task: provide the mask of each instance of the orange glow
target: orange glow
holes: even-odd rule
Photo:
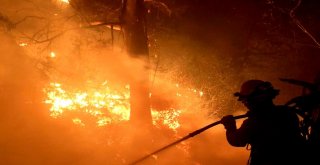
[[[112,28],[114,30],[121,31],[122,27],[121,29],[121,26],[117,25],[112,25],[114,26],[108,25],[104,25],[110,29]],[[102,25],[105,23],[100,21],[96,21],[94,22],[90,22],[90,25],[94,26],[97,25]]]
[[[77,118],[73,118],[75,119],[72,119],[73,123],[74,123],[81,126],[86,126],[82,123],[81,119]]]
[[[109,25],[106,26],[110,29],[112,28],[114,30],[121,31],[121,26],[117,25],[113,25],[113,27],[112,27]]]
[[[26,43],[19,43],[19,46],[24,47],[29,45]]]
[[[54,52],[50,52],[50,56],[51,58],[55,58],[56,57],[56,53]]]

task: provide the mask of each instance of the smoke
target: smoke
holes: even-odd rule
[[[44,104],[45,95],[42,90],[52,80],[57,81],[80,88],[89,81],[98,82],[105,80],[125,82],[133,75],[139,77],[139,75],[131,74],[134,68],[139,68],[133,73],[142,73],[138,70],[145,67],[140,60],[132,60],[124,54],[106,49],[84,49],[80,55],[71,54],[69,50],[74,46],[67,46],[68,38],[61,38],[56,42],[65,43],[59,49],[59,44],[54,49],[56,54],[55,58],[49,58],[50,51],[44,59],[51,60],[49,67],[45,68],[47,61],[29,54],[28,48],[20,47],[9,33],[2,33],[0,50],[1,54],[1,118],[0,129],[1,133],[0,142],[1,147],[0,154],[1,164],[15,165],[20,164],[32,165],[43,164],[73,164],[77,165],[100,164],[126,164],[178,139],[197,129],[218,119],[208,120],[206,111],[201,109],[201,101],[194,96],[198,96],[198,92],[194,93],[191,89],[184,93],[183,85],[178,91],[186,97],[182,98],[171,97],[177,92],[175,83],[157,78],[153,88],[162,92],[153,91],[158,95],[158,99],[169,100],[185,109],[179,117],[181,127],[175,132],[168,129],[156,129],[149,131],[133,127],[127,122],[100,127],[91,126],[83,127],[74,124],[67,116],[57,119],[51,118],[49,114],[49,105]],[[233,148],[226,143],[222,126],[217,127],[173,147],[156,156],[157,158],[151,158],[140,164],[213,164],[229,164],[246,161],[247,151]]]

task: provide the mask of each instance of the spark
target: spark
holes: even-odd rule
[[[50,56],[51,58],[55,58],[56,57],[56,53],[52,51],[51,53],[50,51]]]
[[[72,119],[73,123],[77,125],[84,126],[86,125],[82,123],[81,119],[77,118],[73,118],[75,119]]]
[[[160,111],[154,111],[156,110],[151,111],[153,118],[153,124],[156,125],[157,125],[157,123],[164,125],[171,129],[175,130],[180,127],[180,124],[178,118],[180,115],[182,111],[181,110],[177,110],[171,109],[170,110]]]
[[[19,46],[24,47],[28,45],[27,43],[20,43]]]

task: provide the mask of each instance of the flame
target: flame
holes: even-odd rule
[[[73,123],[81,126],[85,126],[87,121],[89,122],[93,120],[96,126],[101,127],[106,126],[106,125],[123,121],[128,121],[130,117],[130,107],[129,98],[130,94],[129,89],[129,85],[125,85],[119,90],[115,90],[110,87],[107,81],[104,81],[99,87],[95,88],[90,88],[85,91],[68,89],[68,91],[63,88],[61,84],[55,82],[50,84],[44,91],[46,93],[47,97],[44,102],[47,104],[51,105],[50,110],[50,116],[54,118],[58,118],[64,115],[69,115],[76,116],[72,118]],[[182,111],[180,110],[172,109],[159,111],[153,108],[151,111],[154,125],[159,127],[162,126],[175,130],[181,126],[178,119]]]
[[[50,83],[49,87],[44,89],[47,95],[47,99],[45,101],[46,104],[51,104],[50,112],[50,116],[57,118],[61,116],[65,113],[72,112],[79,112],[88,115],[96,119],[98,126],[102,126],[112,121],[105,116],[109,116],[113,121],[121,121],[129,119],[129,95],[127,90],[126,93],[123,93],[112,91],[110,89],[106,84],[101,86],[99,89],[93,89],[86,91],[75,90],[67,91],[63,89],[61,84],[57,83]]]
[[[69,0],[59,0],[62,2],[68,4],[70,3]]]

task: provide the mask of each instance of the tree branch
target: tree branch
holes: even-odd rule
[[[103,22],[98,24],[85,26],[79,27],[74,27],[67,29],[64,30],[56,34],[51,37],[47,37],[46,39],[42,39],[42,40],[37,39],[37,38],[41,38],[41,35],[45,35],[43,34],[44,33],[50,33],[50,31],[42,32],[45,31],[48,27],[45,27],[32,35],[31,37],[26,35],[24,35],[24,37],[36,43],[40,43],[49,42],[57,38],[67,32],[73,30],[75,30],[83,28],[94,28],[99,26],[110,25],[121,25],[121,23],[117,22]],[[50,35],[48,34],[47,34],[47,36]]]
[[[290,14],[289,14],[291,18],[298,28],[300,28],[304,33],[310,37],[317,46],[319,48],[320,48],[320,44],[314,36],[308,31],[296,17],[295,14],[296,9],[300,6],[302,0],[298,0],[298,1],[294,8],[291,9]]]
[[[23,18],[15,23],[13,24],[16,26],[21,23],[27,20],[28,19],[32,18],[37,19],[47,19],[45,17],[33,16],[27,16]]]

